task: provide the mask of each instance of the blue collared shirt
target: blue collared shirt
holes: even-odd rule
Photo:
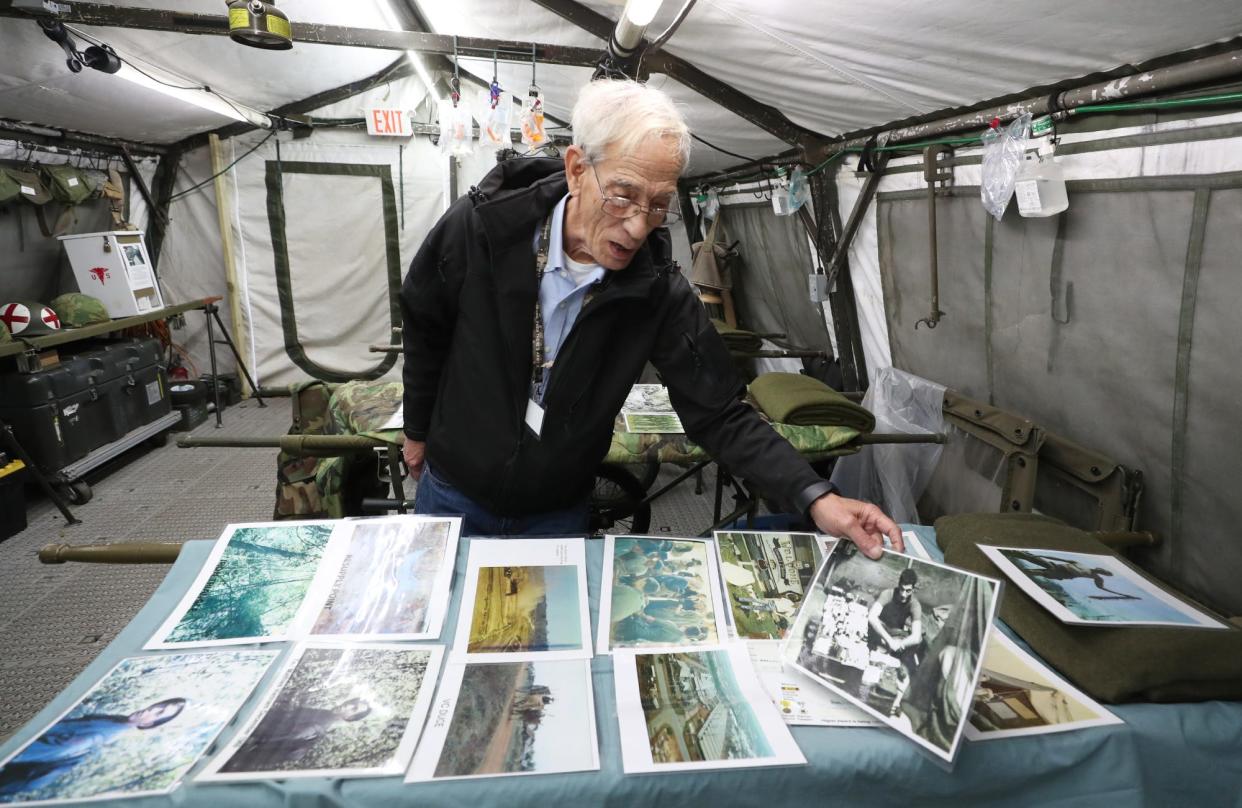
[[[565,208],[570,196],[566,195],[557,205],[552,214],[548,258],[539,293],[544,326],[545,356],[546,361],[554,361],[567,335],[581,310],[586,293],[591,285],[604,279],[607,270],[601,266],[596,265],[593,271],[578,283],[566,269],[567,260],[563,247],[563,231]],[[536,231],[535,240],[537,248],[539,235]]]

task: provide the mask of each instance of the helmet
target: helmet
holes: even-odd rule
[[[13,336],[35,336],[48,334],[60,329],[61,324],[58,315],[50,308],[40,303],[31,301],[18,301],[0,304],[0,320],[8,329]]]
[[[51,301],[50,307],[60,315],[62,326],[68,328],[78,328],[93,324],[110,322],[110,317],[103,303],[97,298],[78,292],[71,292],[59,296]]]

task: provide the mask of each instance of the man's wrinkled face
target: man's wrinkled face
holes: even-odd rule
[[[669,208],[676,205],[678,179],[681,169],[679,155],[670,140],[652,136],[643,141],[632,151],[621,153],[613,146],[593,165],[586,163],[580,147],[571,147],[566,156],[567,180],[576,204],[566,224],[566,246],[574,260],[583,261],[585,257],[609,270],[625,269],[650,233],[659,223],[641,211],[628,218],[619,218],[606,212],[603,204],[605,196],[623,197],[645,207]]]
[[[914,588],[913,584],[903,584],[898,587],[899,599],[902,603],[909,601],[913,594]]]

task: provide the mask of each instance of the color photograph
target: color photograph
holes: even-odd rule
[[[1074,624],[1120,626],[1129,625],[1193,627],[1227,629],[1226,625],[1163,591],[1114,556],[1051,550],[996,547],[980,545],[980,549],[1021,589],[1063,622]]]
[[[666,386],[655,384],[636,384],[632,388],[622,409],[622,414],[626,430],[631,433],[684,434],[684,428],[671,403]]]
[[[326,583],[327,597],[311,632],[319,635],[411,640],[439,638],[450,593],[460,519],[404,516],[348,523],[349,530],[340,535],[340,552],[335,538],[324,560],[320,574],[331,579]]]
[[[1034,735],[1124,723],[1088,696],[1075,688],[1001,632],[995,630],[989,640],[984,661],[984,669],[975,691],[974,700],[965,734],[969,740],[986,740]]]
[[[839,542],[813,581],[785,648],[785,661],[949,763],[956,753],[982,666],[983,652],[999,599],[1000,582],[940,564],[888,551],[878,560],[867,559],[851,542]]]
[[[618,715],[621,723],[623,767],[627,773],[770,765],[786,765],[805,762],[771,702],[764,697],[744,648],[737,646],[679,652],[621,652],[615,656]]]
[[[557,660],[448,666],[433,711],[433,715],[407,781],[453,778],[541,774],[599,769],[599,761],[589,660]]]
[[[659,384],[634,384],[622,408],[624,412],[647,413],[653,414],[662,413],[669,414],[675,412],[671,403],[667,387]]]
[[[330,644],[317,642],[296,646],[264,704],[196,780],[225,781],[317,776],[324,777],[390,776],[405,772],[429,708],[444,647],[382,644]]]
[[[731,532],[717,531],[714,535],[734,629],[739,638],[758,640],[778,640],[784,638],[822,558],[816,534],[806,533],[750,532]]]
[[[479,568],[467,649],[469,653],[498,653],[564,650],[581,647],[583,640],[575,608],[580,598],[576,569],[568,566],[531,567],[521,566]]]
[[[591,658],[590,621],[587,599],[584,538],[550,539],[471,539],[455,641],[451,655],[455,662],[504,662]]]
[[[276,651],[222,650],[129,658],[121,661],[75,705],[0,766],[0,803],[40,804],[46,802],[141,796],[170,792],[236,713],[278,655]]]
[[[190,645],[221,645],[280,640],[297,631],[295,623],[337,522],[322,521],[232,525],[225,530],[192,588],[145,648],[149,649],[175,648]]]
[[[672,539],[653,537],[607,536],[605,545],[604,584],[601,594],[598,651],[604,654],[617,647],[680,647],[717,644],[728,635],[716,566],[716,555],[711,542],[697,539]]]
[[[639,434],[684,434],[684,429],[678,416],[674,414],[642,413],[630,413],[626,412],[624,418],[627,432]]]

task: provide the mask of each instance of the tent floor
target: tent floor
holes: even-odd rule
[[[29,489],[28,528],[0,543],[0,742],[8,738],[75,678],[133,617],[160,583],[168,568],[164,565],[40,564],[35,552],[48,543],[85,544],[130,541],[178,541],[216,538],[229,522],[268,521],[271,517],[275,484],[275,449],[178,449],[172,441],[158,449],[136,449],[86,477],[95,491],[91,502],[73,509],[81,524],[69,526],[51,502]],[[704,494],[695,496],[693,481],[686,481],[653,505],[650,534],[695,535],[711,522],[714,466],[704,471]],[[291,420],[289,399],[277,398],[264,409],[251,400],[223,411],[224,429],[216,430],[214,415],[192,433],[207,436],[272,436],[286,433]],[[666,465],[653,487],[670,481],[680,469]]]

